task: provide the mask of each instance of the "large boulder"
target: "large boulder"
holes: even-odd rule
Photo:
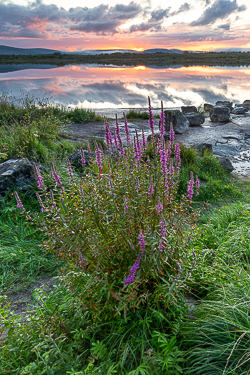
[[[211,110],[214,106],[212,104],[206,103],[204,105],[204,111],[206,112],[210,112]]]
[[[219,123],[228,122],[230,119],[230,110],[228,107],[216,106],[215,107],[211,109],[210,114],[210,118],[212,122],[221,122]]]
[[[214,152],[213,151],[213,147],[211,143],[205,143],[203,142],[201,143],[196,144],[192,147],[195,148],[203,157],[205,153],[205,152],[210,153]]]
[[[170,124],[172,121],[173,127],[173,128],[176,134],[181,134],[185,132],[188,128],[189,126],[189,122],[183,114],[178,110],[166,110],[165,113],[165,130],[167,133],[170,129]]]
[[[243,103],[244,106],[249,110],[250,110],[250,100],[245,100]]]
[[[221,166],[229,172],[231,172],[235,169],[234,168],[229,158],[224,156],[216,156],[216,157],[219,162]]]
[[[230,109],[231,112],[233,108],[233,102],[227,101],[217,101],[216,104],[216,106],[226,107]]]
[[[19,190],[25,191],[32,190],[36,181],[34,174],[33,166],[32,162],[27,159],[23,159],[19,158],[20,159],[10,159],[0,164],[0,194],[4,195],[12,188]],[[37,164],[39,168],[42,173],[47,173],[46,169],[43,165]]]
[[[169,139],[170,132],[166,132],[165,131],[164,136],[165,141],[168,141]],[[157,139],[157,141],[160,137],[160,132],[158,133],[154,133],[154,139]],[[151,142],[153,138],[152,134],[150,134],[149,136],[148,134],[147,141],[150,142]]]
[[[192,113],[196,113],[198,112],[196,107],[194,106],[182,106],[181,109],[183,114]]]
[[[241,115],[245,114],[248,110],[242,106],[237,106],[232,110],[232,114]]]
[[[198,113],[186,113],[185,116],[189,122],[190,124],[190,126],[198,126],[202,125],[205,121],[205,117],[202,114]]]
[[[75,152],[71,154],[68,158],[69,158],[71,164],[76,167],[81,167],[82,165],[81,159],[81,155],[80,150],[76,150]],[[96,156],[94,153],[90,153],[86,150],[84,150],[84,158],[86,162],[86,166],[89,166],[91,162]]]

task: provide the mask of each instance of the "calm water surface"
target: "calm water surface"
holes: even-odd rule
[[[183,105],[194,105],[198,106],[205,102],[214,103],[218,100],[225,99],[238,103],[250,98],[250,68],[244,67],[164,67],[123,67],[87,65],[72,65],[61,67],[57,67],[45,65],[33,66],[29,64],[23,65],[0,65],[0,90],[17,97],[27,94],[31,97],[42,98],[46,93],[54,103],[73,107],[77,105],[86,108],[95,109],[114,108],[147,108],[147,96],[151,97],[153,108],[160,107],[160,101],[164,100],[164,107],[179,107]]]

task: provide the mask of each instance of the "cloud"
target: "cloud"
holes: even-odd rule
[[[231,1],[229,0],[216,0],[212,5],[211,7],[207,8],[199,19],[191,23],[191,26],[201,26],[208,25],[215,22],[220,19],[224,19],[226,18],[233,13],[237,12],[241,12],[246,10],[246,6],[245,5],[239,6],[238,5],[236,0]]]
[[[225,30],[230,30],[230,23],[225,23],[227,24],[223,24],[217,27]]]
[[[112,7],[102,4],[93,8],[83,7],[70,8],[68,11],[61,7],[60,8],[54,4],[44,4],[41,0],[37,0],[27,5],[22,5],[11,3],[0,2],[0,36],[12,36],[17,37],[25,34],[29,37],[38,37],[42,35],[38,28],[43,28],[43,34],[48,34],[52,30],[58,28],[57,32],[60,33],[62,29],[67,32],[67,30],[78,31],[89,33],[112,34],[118,32],[118,27],[124,23],[124,21],[131,20],[144,11],[141,6],[132,0],[128,5],[118,4]]]
[[[171,8],[166,8],[168,9],[159,9],[151,12],[151,21],[160,21],[164,19],[164,18],[168,16],[170,9]]]
[[[171,16],[174,16],[179,14],[185,12],[189,11],[191,8],[190,4],[186,3],[182,4],[178,10],[171,13]]]

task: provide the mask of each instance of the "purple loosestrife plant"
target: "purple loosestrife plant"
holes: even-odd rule
[[[190,180],[188,181],[187,188],[187,192],[188,192],[187,196],[189,200],[192,200],[194,192],[193,188],[194,186],[194,178],[192,170],[190,173]]]
[[[51,209],[54,209],[56,205],[55,202],[54,198],[53,191],[54,190],[50,189],[50,198],[52,206]]]
[[[196,179],[195,183],[196,187],[196,195],[198,195],[199,194],[200,182],[197,175],[196,174]]]
[[[124,128],[126,136],[126,140],[128,144],[130,141],[131,141],[129,133],[129,128],[127,120],[125,113],[123,113],[124,119]]]
[[[130,270],[130,273],[128,277],[124,279],[124,286],[127,286],[131,284],[134,280],[136,273],[140,266],[141,261],[143,257],[145,250],[145,246],[146,244],[144,236],[142,230],[141,230],[139,235],[138,237],[139,241],[138,243],[140,247],[139,253],[134,264],[133,265]]]
[[[80,251],[79,256],[79,264],[80,268],[84,271],[86,270],[86,267],[85,262],[81,253]]]
[[[36,192],[36,196],[38,201],[41,208],[41,212],[48,212],[47,208],[46,210],[45,207],[41,198],[39,194]]]
[[[103,159],[102,161],[103,157],[103,153],[99,144],[98,146],[96,142],[95,141],[95,145],[96,149],[95,147],[96,160],[100,173],[102,173],[103,164],[102,166]]]
[[[56,172],[55,169],[53,162],[51,160],[51,178],[55,180],[56,182],[56,184],[58,187],[62,187],[62,185],[60,177]]]
[[[124,212],[125,214],[128,209],[128,201],[125,195],[123,196],[124,208]]]
[[[72,170],[71,164],[69,159],[70,158],[66,157],[67,167],[68,165],[67,171],[70,177],[69,181],[73,181],[73,177],[74,177]]]
[[[179,170],[181,166],[180,148],[178,143],[175,144],[174,153],[176,165],[176,169]]]
[[[15,190],[14,194],[17,202],[17,207],[21,209],[23,214],[25,214],[26,218],[29,220],[31,220],[31,218],[27,212],[26,211],[17,192]]]
[[[170,134],[169,138],[170,142],[170,148],[171,148],[174,141],[174,137],[175,139],[174,134],[173,125],[171,121],[170,123]]]
[[[161,202],[160,197],[158,197],[158,204],[156,206],[157,210],[157,214],[161,214],[163,210],[163,204]]]
[[[111,147],[113,143],[112,136],[109,125],[105,116],[104,119],[105,123],[104,121],[105,135],[106,143],[109,148],[110,145]]]
[[[53,252],[67,262],[73,272],[65,273],[65,279],[85,307],[96,319],[117,314],[117,309],[125,315],[127,311],[142,307],[160,305],[169,307],[170,296],[179,297],[180,286],[190,272],[189,258],[187,254],[188,241],[184,242],[185,237],[182,233],[186,225],[192,200],[178,196],[178,165],[180,165],[180,154],[174,142],[168,154],[164,138],[159,144],[159,154],[154,147],[152,160],[147,160],[143,148],[143,137],[136,137],[136,154],[140,143],[142,158],[136,163],[134,146],[128,143],[123,154],[116,158],[106,155],[104,160],[102,148],[95,143],[96,161],[89,166],[88,178],[75,181],[75,185],[67,183],[64,190],[58,191],[57,186],[62,190],[62,183],[53,166],[51,174],[56,183],[52,193],[46,190],[44,194],[49,197],[47,201],[43,198],[44,206],[50,208],[48,212],[38,213],[42,230],[47,233],[46,249]],[[182,266],[182,272],[177,283],[173,283],[179,273],[177,266],[177,262]],[[119,126],[115,131],[119,148],[123,147],[119,140]],[[96,172],[98,167],[101,174],[105,162],[105,174],[100,177]],[[81,269],[87,270],[89,276],[86,280],[86,275]],[[22,203],[17,200],[19,207],[24,210]],[[56,200],[56,209],[52,210],[50,206],[55,207]],[[172,164],[175,168],[171,172]]]
[[[91,153],[89,142],[87,142],[87,150],[90,157]]]
[[[87,167],[86,166],[86,162],[85,158],[84,151],[81,146],[80,150],[81,160],[80,158],[83,168]]]
[[[163,138],[165,133],[165,113],[163,107],[163,101],[161,101],[161,106],[160,121],[160,138]]]
[[[33,167],[37,182],[38,186],[38,189],[45,191],[46,189],[45,185],[44,184],[43,178],[41,174],[40,170],[36,164],[37,163],[33,162]]]
[[[146,151],[147,147],[147,143],[144,131],[144,129],[143,125],[141,125],[142,131],[142,150],[145,151]]]
[[[148,192],[149,195],[151,196],[153,194],[154,190],[154,185],[152,176],[151,175],[150,182],[150,186]]]
[[[165,243],[167,230],[166,223],[164,216],[162,215],[160,223],[160,231],[159,229],[161,237],[159,247],[158,247],[160,252],[162,252],[165,246],[164,241]]]
[[[154,135],[154,126],[155,120],[154,122],[153,116],[151,104],[150,97],[148,97],[149,109],[149,115],[148,126],[149,124],[151,131],[153,137]]]

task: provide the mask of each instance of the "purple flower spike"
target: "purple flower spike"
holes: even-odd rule
[[[71,178],[68,180],[71,181],[73,180],[73,174],[69,158],[67,157],[66,156],[67,167],[68,165],[67,171]]]
[[[187,192],[188,192],[187,196],[191,201],[194,193],[193,186],[194,188],[194,181],[193,172],[190,172],[190,180],[188,181],[187,188]]]
[[[95,151],[96,157],[96,161],[100,171],[101,174],[102,172],[102,161],[103,153],[99,144],[98,146],[96,142]]]
[[[124,119],[124,127],[126,135],[126,140],[128,144],[130,141],[131,141],[129,133],[129,128],[125,113],[123,113]]]
[[[90,156],[91,152],[90,147],[89,145],[89,142],[87,142],[87,150]]]
[[[167,171],[167,156],[165,147],[165,143],[164,138],[163,138],[159,145],[159,150],[161,166],[162,171],[165,176],[166,176],[168,172]]]
[[[126,197],[124,194],[123,198],[124,204],[124,210],[125,214],[128,209],[128,207],[127,202],[128,202]]]
[[[154,126],[155,120],[154,122],[152,110],[153,108],[152,109],[150,99],[148,96],[149,110],[149,119],[148,124],[150,127],[150,128],[153,136],[154,134]]]
[[[195,183],[196,187],[196,195],[198,195],[199,194],[200,182],[197,175],[196,174],[196,179]]]
[[[107,121],[106,117],[104,117],[105,123],[104,122],[105,133],[105,137],[107,146],[112,146],[113,143],[112,136],[109,126],[108,122]]]
[[[56,205],[55,202],[53,192],[50,188],[50,198],[52,205],[52,207],[50,208],[54,209]]]
[[[163,204],[161,204],[160,199],[160,197],[158,197],[158,205],[156,205],[158,215],[159,214],[161,214],[163,210]]]
[[[159,128],[161,137],[162,138],[164,137],[165,129],[165,113],[163,107],[163,101],[161,101],[161,107],[160,122],[160,130]]]
[[[42,175],[41,174],[40,170],[36,164],[37,163],[33,162],[33,167],[35,174],[38,186],[38,189],[45,190],[46,190],[46,188],[44,184]]]
[[[166,222],[164,217],[163,214],[161,219],[160,226],[161,224],[160,229],[161,238],[160,242],[159,247],[158,246],[160,252],[162,252],[164,248],[165,247],[164,242],[166,238],[166,230],[167,232]]]
[[[180,277],[182,273],[182,269],[180,264],[177,262],[176,262],[178,269],[178,273],[177,278],[179,278]]]
[[[41,208],[41,212],[48,212],[47,208],[46,210],[45,207],[41,198],[39,194],[36,192],[36,196],[38,201]]]
[[[81,269],[85,271],[86,267],[86,265],[81,253],[80,251],[79,256],[79,265]]]
[[[124,280],[124,285],[127,286],[131,284],[134,281],[135,275],[137,271],[138,270],[142,259],[145,251],[145,247],[146,243],[142,231],[140,231],[140,233],[138,237],[139,241],[138,243],[140,247],[140,251],[137,257],[135,262],[132,267],[131,267],[129,276]]]
[[[134,157],[138,163],[139,161],[140,163],[141,157],[141,146],[138,136],[137,130],[135,130],[136,132],[136,137],[134,137]]]
[[[51,170],[52,168],[51,174],[51,178],[55,180],[56,181],[56,185],[59,187],[63,187],[62,186],[61,180],[59,175],[57,174],[56,173],[53,163],[52,161],[51,164]]]
[[[175,145],[174,154],[177,167],[176,167],[178,171],[180,169],[181,165],[180,150],[179,144],[177,142]]]
[[[21,209],[22,210],[22,214],[23,212],[26,216],[28,220],[29,219],[30,220],[31,218],[26,211],[17,192],[15,190],[14,194],[17,202],[17,207]]]
[[[171,145],[172,145],[172,144],[174,140],[174,134],[173,125],[171,121],[170,123],[170,136],[169,137]]]
[[[152,176],[150,179],[150,185],[148,193],[150,196],[153,194],[154,190],[154,186]]]
[[[142,147],[143,151],[145,151],[147,147],[147,143],[144,131],[144,129],[143,125],[141,125],[142,131]]]
[[[84,151],[82,148],[82,146],[80,149],[81,159],[80,159],[82,163],[83,168],[87,167],[86,166],[86,162],[85,158]]]

